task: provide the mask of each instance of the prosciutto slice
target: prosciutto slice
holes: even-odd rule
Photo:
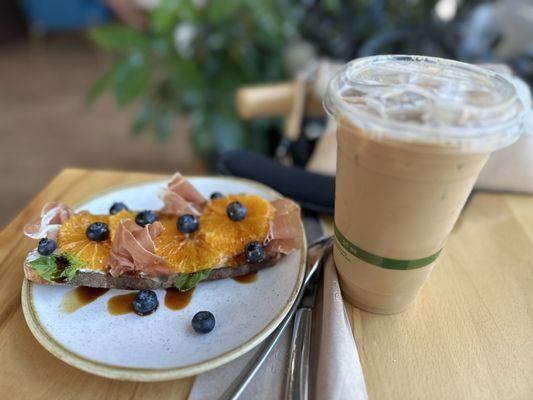
[[[177,215],[190,214],[198,216],[202,214],[207,201],[188,180],[183,177],[180,173],[176,173],[171,179],[166,188],[162,193],[160,197],[164,204],[164,205],[161,211],[166,214]]]
[[[68,206],[59,202],[49,202],[44,205],[41,211],[40,217],[24,226],[24,234],[33,239],[38,239],[47,238],[56,240],[57,236],[57,233],[61,225],[67,220],[74,215],[74,211]]]
[[[289,199],[278,199],[271,202],[276,211],[270,232],[266,240],[266,248],[267,252],[274,252],[286,254],[302,247],[302,230],[300,216],[300,209],[298,205]]]
[[[127,274],[141,274],[149,276],[159,276],[171,274],[166,261],[155,253],[155,248],[154,239],[159,236],[164,229],[163,225],[158,222],[141,227],[132,220],[125,219],[121,221],[115,234],[110,252],[107,259],[107,263],[110,268],[110,274],[116,277]]]

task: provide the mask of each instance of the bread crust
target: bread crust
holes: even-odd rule
[[[127,275],[118,277],[113,277],[112,275],[99,272],[87,271],[77,271],[73,279],[69,282],[50,282],[43,279],[38,275],[35,269],[25,262],[24,267],[24,272],[26,279],[39,284],[58,285],[86,286],[90,287],[140,290],[149,289],[162,289],[174,287],[179,274],[172,274],[164,277],[154,278],[148,277]],[[277,253],[260,263],[254,264],[247,264],[231,267],[225,267],[213,269],[206,280],[214,280],[230,278],[248,274],[266,268],[274,266],[283,256],[283,254]]]

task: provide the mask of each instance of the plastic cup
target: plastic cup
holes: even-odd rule
[[[523,108],[511,83],[497,73],[465,63],[431,57],[392,55],[362,58],[346,64],[331,80],[324,101],[325,110],[337,121],[337,137],[338,147],[336,180],[334,257],[344,297],[355,306],[371,312],[386,314],[401,312],[411,304],[434,266],[480,172],[491,152],[511,144],[519,137],[522,128]]]

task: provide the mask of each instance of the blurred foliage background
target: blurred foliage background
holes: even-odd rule
[[[402,1],[382,0],[302,0],[298,1],[278,0],[162,0],[148,13],[147,26],[141,30],[118,23],[92,28],[89,37],[100,47],[116,55],[116,61],[94,86],[87,97],[90,104],[108,87],[114,92],[117,104],[122,106],[138,100],[138,109],[132,124],[132,133],[152,132],[163,141],[174,131],[174,126],[179,119],[188,118],[192,145],[195,151],[204,158],[232,148],[245,147],[268,153],[271,149],[268,132],[272,132],[273,121],[242,122],[237,118],[234,101],[235,89],[241,85],[280,81],[290,78],[290,69],[287,65],[287,48],[297,51],[299,46],[319,56],[345,61],[361,56],[382,53],[423,54],[474,61],[493,61],[491,49],[499,40],[498,36],[488,36],[474,55],[460,48],[465,22],[480,1],[474,0],[455,1],[419,0]],[[245,134],[253,129],[254,135]]]
[[[185,174],[203,174],[214,168],[218,153],[236,147],[247,148],[282,158],[286,151],[297,165],[305,164],[324,125],[323,119],[306,116],[300,137],[295,141],[281,140],[282,121],[272,119],[243,121],[236,114],[234,92],[241,86],[294,80],[295,72],[311,59],[324,57],[341,63],[360,56],[388,53],[414,53],[448,57],[473,62],[505,62],[531,84],[533,77],[533,0],[128,0],[2,0],[0,4],[0,168],[0,190],[0,226],[5,223],[64,167],[172,173],[177,170]],[[93,106],[85,107],[84,97]]]
[[[240,0],[195,1],[191,0],[164,0],[150,12],[147,29],[142,32],[126,25],[114,24],[91,29],[90,38],[101,47],[117,54],[117,60],[93,87],[88,97],[90,103],[107,87],[111,87],[119,105],[125,105],[134,100],[139,100],[138,112],[132,124],[132,133],[137,134],[146,130],[154,132],[158,138],[164,140],[171,134],[177,118],[189,117],[192,144],[196,151],[205,156],[215,151],[222,151],[237,147],[249,147],[264,151],[268,145],[266,135],[245,135],[245,128],[236,116],[233,94],[238,85],[280,80],[286,78],[282,60],[282,50],[286,42],[297,35],[298,7],[292,7],[289,1],[282,0],[249,2]]]

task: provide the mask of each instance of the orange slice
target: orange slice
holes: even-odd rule
[[[122,210],[117,213],[109,216],[109,223],[110,235],[111,239],[113,239],[116,231],[121,220],[128,219],[135,220],[137,213],[137,212],[126,210]]]
[[[166,216],[160,215],[160,222],[166,228],[155,240],[156,254],[164,258],[168,263],[172,271],[178,273],[190,273],[218,266],[224,260],[224,254],[215,250],[205,242],[205,238],[201,232],[197,231],[191,234],[185,235],[178,230],[176,225],[177,217]]]
[[[233,256],[242,253],[246,245],[252,241],[256,241],[263,242],[270,230],[271,224],[274,217],[275,211],[274,207],[266,200],[256,195],[232,195],[221,198],[209,202],[203,214],[200,218],[200,226],[199,231],[204,234],[207,242],[214,248],[229,256]],[[240,221],[233,221],[227,216],[226,211],[228,205],[234,201],[238,201],[246,207],[246,217]]]
[[[86,269],[99,270],[103,270],[106,266],[106,261],[111,245],[110,239],[105,240],[100,242],[92,241],[86,236],[86,230],[88,226],[95,222],[103,222],[109,225],[109,216],[105,215],[94,215],[84,212],[85,213],[76,214],[67,220],[60,228],[57,239],[58,252],[69,252],[77,258],[87,263]]]

